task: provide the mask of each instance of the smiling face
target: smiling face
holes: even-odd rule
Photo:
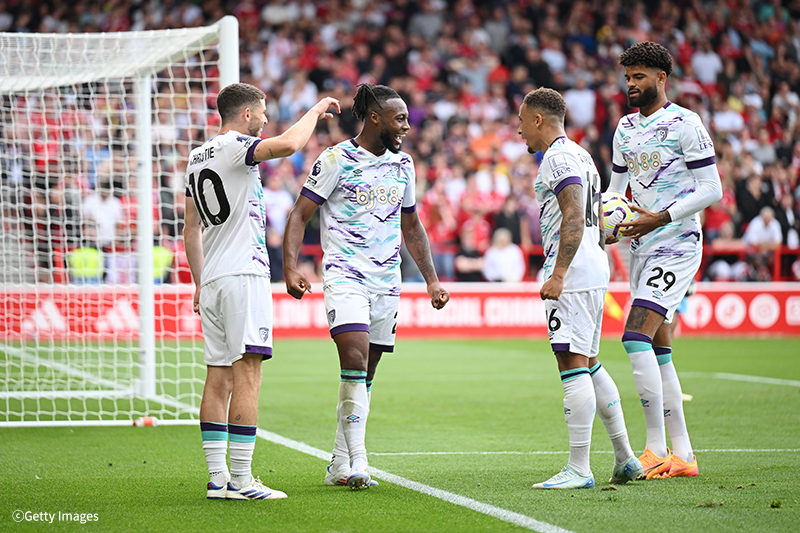
[[[265,101],[263,98],[256,107],[249,108],[250,114],[247,129],[247,133],[251,136],[256,137],[260,137],[261,131],[268,121],[266,114],[266,108]]]
[[[386,101],[381,109],[374,111],[380,117],[379,122],[379,139],[383,147],[394,153],[398,153],[402,146],[402,137],[406,136],[410,128],[408,121],[408,111],[405,102],[400,98],[393,98]]]
[[[656,101],[659,95],[659,85],[663,86],[666,79],[666,73],[652,68],[648,68],[642,65],[625,67],[625,76],[628,93],[628,103],[630,107],[646,108],[651,104]]]

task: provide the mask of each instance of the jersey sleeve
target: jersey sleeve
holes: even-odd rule
[[[608,189],[606,189],[610,192],[624,193],[628,185],[628,169],[627,164],[623,157],[621,148],[619,142],[619,124],[613,138],[612,147],[612,173]]]
[[[580,167],[578,159],[571,153],[566,151],[561,151],[551,154],[546,154],[544,161],[545,168],[543,174],[543,180],[546,186],[558,195],[563,188],[571,184],[577,184],[583,186],[583,181],[580,176]]]
[[[680,145],[683,153],[687,168],[691,170],[714,164],[715,164],[715,150],[711,137],[697,114],[690,114],[684,121],[683,127],[680,138]]]
[[[224,144],[223,149],[226,153],[228,161],[232,167],[236,168],[244,165],[251,166],[258,164],[254,159],[254,153],[256,148],[262,139],[241,134],[237,134],[232,140]]]
[[[404,213],[412,213],[416,211],[416,199],[415,186],[416,176],[413,162],[408,155],[408,162],[406,166],[408,175],[408,179],[402,203],[401,210]]]
[[[300,193],[313,201],[319,205],[321,205],[326,201],[337,185],[339,174],[339,166],[337,162],[336,152],[332,149],[326,149],[317,159],[312,167],[311,171]]]

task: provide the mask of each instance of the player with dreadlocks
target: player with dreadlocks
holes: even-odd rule
[[[434,268],[427,236],[416,212],[415,197],[415,169],[411,157],[401,151],[402,139],[409,131],[407,105],[394,90],[382,85],[360,84],[354,99],[353,114],[365,124],[359,135],[325,150],[315,162],[300,195],[288,217],[284,237],[284,275],[288,293],[298,299],[311,290],[311,284],[296,268],[306,223],[321,205],[321,239],[323,251],[323,291],[330,332],[338,350],[341,372],[337,412],[338,424],[332,460],[326,471],[325,485],[346,485],[356,490],[376,484],[369,476],[365,442],[365,432],[374,374],[383,352],[393,352],[400,292],[400,257],[401,235],[425,280],[433,308],[440,309],[449,301],[449,293],[441,287]]]
[[[669,102],[665,93],[665,84],[674,67],[668,49],[654,42],[642,42],[632,46],[620,56],[619,62],[625,69],[629,105],[640,110],[621,118],[613,139],[613,166],[609,191],[624,193],[630,183],[634,211],[639,217],[623,226],[622,235],[631,237],[630,285],[632,301],[622,340],[632,365],[635,382],[645,414],[647,430],[646,450],[640,458],[645,478],[698,476],[699,468],[691,446],[683,412],[681,387],[672,359],[670,321],[700,266],[702,255],[702,236],[699,212],[722,197],[720,178],[715,162],[715,149],[711,139],[698,114]],[[665,424],[673,447],[672,453],[666,445]],[[616,243],[616,238],[610,238],[606,244]]]

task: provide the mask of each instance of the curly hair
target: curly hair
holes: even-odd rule
[[[564,99],[560,93],[550,88],[541,87],[526,94],[523,103],[530,109],[535,109],[542,112],[547,115],[557,118],[563,122],[566,112],[566,104]]]
[[[673,71],[673,60],[668,50],[663,46],[655,42],[647,41],[633,45],[621,54],[619,58],[619,62],[623,67],[642,65],[648,68],[654,68],[665,72],[669,77]]]
[[[223,123],[233,118],[246,106],[256,107],[266,97],[265,93],[256,87],[252,85],[244,83],[234,83],[223,88],[219,93],[217,97],[217,108]]]
[[[400,98],[399,94],[392,88],[382,85],[376,85],[368,83],[362,83],[357,86],[358,90],[354,98],[352,112],[357,120],[364,121],[370,109],[371,105],[375,104],[378,108],[382,108],[382,104],[391,99]]]

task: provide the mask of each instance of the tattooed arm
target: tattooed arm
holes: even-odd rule
[[[558,202],[562,215],[562,220],[560,228],[559,249],[551,278],[544,283],[540,291],[540,295],[543,300],[548,299],[558,300],[563,290],[565,275],[581,243],[584,234],[585,224],[583,209],[583,189],[581,185],[575,184],[568,184],[557,195]]]
[[[449,301],[450,295],[445,289],[441,287],[433,264],[429,242],[424,228],[416,212],[410,213],[401,213],[401,228],[407,249],[414,260],[427,284],[427,288],[433,307],[440,310]]]

